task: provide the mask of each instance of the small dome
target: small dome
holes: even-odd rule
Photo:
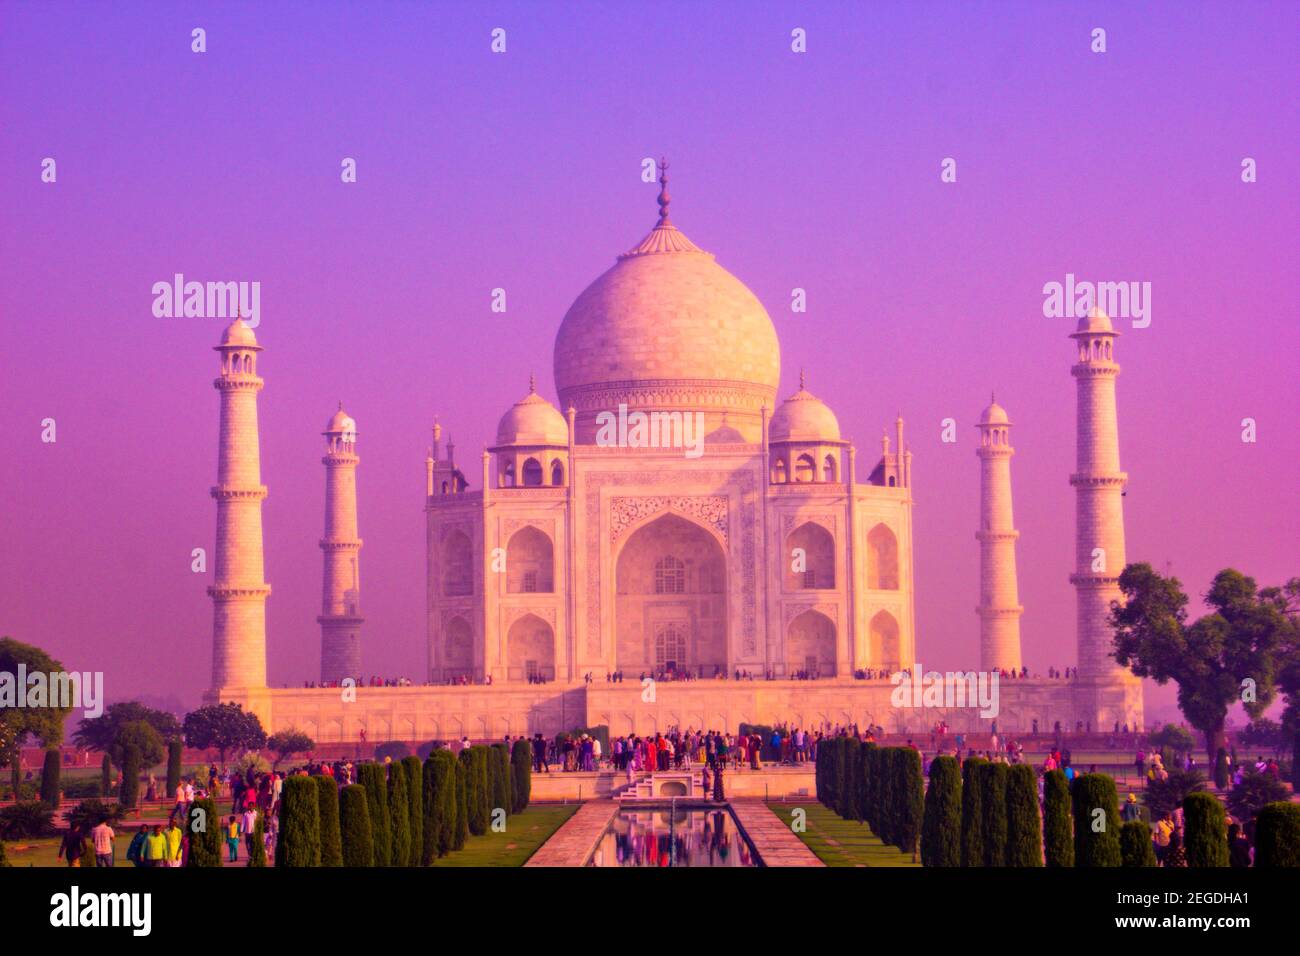
[[[224,330],[220,346],[249,347],[257,347],[257,341],[253,331],[241,318],[237,318]]]
[[[568,446],[568,425],[566,420],[554,406],[540,396],[530,387],[529,394],[514,405],[501,419],[498,428],[496,445],[500,446],[511,445],[555,445]]]
[[[1100,307],[1094,305],[1084,317],[1078,321],[1077,332],[1089,333],[1102,332],[1113,332],[1113,327],[1110,319]]]
[[[795,441],[824,441],[837,442],[841,439],[837,418],[828,406],[805,389],[801,382],[800,390],[782,403],[773,415],[769,427],[769,438],[770,442]]]
[[[979,425],[1007,425],[1011,424],[1006,410],[992,400],[991,403],[982,413],[979,421]]]
[[[327,434],[332,433],[355,432],[356,428],[355,420],[344,411],[341,401],[338,409],[333,415],[327,423],[325,431]]]

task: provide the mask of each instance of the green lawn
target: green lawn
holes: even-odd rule
[[[66,861],[58,859],[58,850],[61,843],[61,837],[26,839],[4,843],[8,862],[14,867],[67,867]],[[126,851],[130,844],[130,835],[123,837],[120,833],[116,841],[117,848],[115,865],[119,867],[132,865],[125,859]],[[82,866],[94,867],[95,859],[93,854],[82,859]]]
[[[523,865],[542,844],[567,820],[574,814],[580,805],[575,803],[564,805],[536,805],[528,808],[523,813],[508,817],[505,832],[497,833],[489,832],[482,836],[469,836],[463,849],[438,860],[432,865],[448,867],[515,867]]]
[[[911,861],[911,856],[881,842],[864,823],[845,820],[815,800],[800,802],[797,806],[806,811],[806,832],[796,834],[828,867],[911,867],[920,865]],[[791,822],[791,813],[797,804],[768,803],[769,808],[786,823]]]

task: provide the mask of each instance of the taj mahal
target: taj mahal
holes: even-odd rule
[[[412,686],[271,688],[267,683],[264,579],[257,404],[261,347],[251,327],[236,318],[218,344],[220,417],[215,563],[212,679],[207,701],[233,701],[258,714],[268,732],[295,726],[320,742],[499,738],[607,725],[611,734],[782,723],[814,729],[840,724],[881,725],[890,733],[922,732],[941,720],[957,730],[988,729],[977,708],[896,708],[891,677],[924,661],[916,635],[913,565],[913,460],[901,416],[869,453],[843,437],[832,407],[805,388],[779,396],[780,347],[772,321],[759,298],[672,223],[666,172],[662,172],[655,226],[577,297],[559,325],[552,355],[557,406],[532,386],[506,411],[480,460],[458,461],[436,422],[424,467],[427,671]],[[1072,334],[1077,399],[1076,540],[1070,578],[1077,595],[1077,675],[1069,680],[1023,676],[1011,488],[1012,420],[995,401],[978,418],[979,491],[972,490],[972,526],[981,557],[979,606],[971,620],[972,666],[1017,676],[999,681],[999,728],[1142,725],[1142,684],[1108,657],[1107,615],[1125,559],[1116,398],[1116,332],[1104,311],[1092,309]],[[325,509],[320,678],[324,686],[361,674],[366,635],[361,600],[357,424],[341,406],[324,428]],[[632,440],[637,427],[604,428],[611,418],[656,425],[654,442]]]

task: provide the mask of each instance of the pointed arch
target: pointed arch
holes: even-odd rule
[[[887,610],[882,610],[872,617],[869,627],[869,651],[870,667],[882,667],[894,672],[901,667],[901,653],[898,621]]]
[[[898,543],[893,531],[882,522],[873,528],[867,536],[868,564],[867,587],[871,589],[882,589],[893,590],[899,588]]]
[[[553,566],[553,544],[549,536],[534,526],[525,526],[514,533],[507,544],[506,567],[507,593],[552,593],[554,589]]]
[[[443,542],[442,553],[442,579],[444,596],[463,596],[472,594],[474,590],[473,551],[469,537],[463,531],[455,530],[450,533]]]
[[[539,461],[535,458],[529,457],[524,462],[522,466],[522,485],[526,487],[538,487],[543,485],[543,470]]]
[[[797,527],[787,536],[785,552],[781,557],[784,564],[784,575],[785,590],[792,591],[811,589],[832,589],[836,586],[835,541],[830,532],[817,522],[807,521]]]
[[[817,478],[817,468],[814,458],[809,454],[803,454],[798,457],[795,464],[795,471],[794,480],[797,482],[814,482]]]
[[[795,617],[787,627],[785,642],[785,662],[787,676],[801,676],[815,678],[835,677],[836,671],[836,644],[837,630],[834,622],[824,614],[814,609],[809,609]]]
[[[550,680],[555,679],[555,650],[554,631],[548,623],[536,615],[529,613],[521,617],[510,626],[506,639],[507,674],[510,681],[527,681],[531,679]]]

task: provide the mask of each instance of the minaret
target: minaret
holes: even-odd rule
[[[982,671],[1018,671],[1022,665],[1020,630],[1019,622],[1023,609],[1018,600],[1015,543],[1019,535],[1014,528],[1010,472],[1010,464],[1014,451],[1009,441],[1010,421],[1004,409],[992,400],[979,419],[980,445],[976,450],[981,469],[980,524],[976,536],[980,543],[980,606],[976,609],[980,619],[980,658]]]
[[[238,317],[225,331],[217,350],[221,355],[221,375],[213,382],[221,397],[218,474],[218,483],[210,490],[218,505],[213,585],[207,588],[214,605],[212,692],[228,688],[258,688],[266,686],[265,601],[271,590],[264,580],[261,507],[268,490],[261,483],[256,399],[264,383],[256,374],[258,346],[253,330]]]
[[[321,627],[321,681],[326,682],[339,681],[346,677],[359,677],[361,670],[359,630],[364,619],[359,614],[359,551],[363,543],[357,536],[356,473],[359,457],[355,454],[356,424],[339,403],[339,410],[332,416],[323,434],[326,439],[326,453],[322,460],[326,470],[325,531],[320,543],[324,558],[322,614],[316,618]]]
[[[1069,336],[1076,341],[1078,362],[1070,369],[1077,382],[1077,468],[1070,480],[1076,491],[1075,572],[1070,578],[1077,595],[1077,661],[1080,679],[1086,682],[1120,682],[1133,676],[1110,657],[1112,642],[1108,622],[1110,602],[1121,598],[1117,580],[1126,563],[1122,500],[1127,475],[1120,470],[1115,385],[1120,369],[1113,357],[1116,332],[1106,314],[1095,306],[1078,324],[1077,331]]]

